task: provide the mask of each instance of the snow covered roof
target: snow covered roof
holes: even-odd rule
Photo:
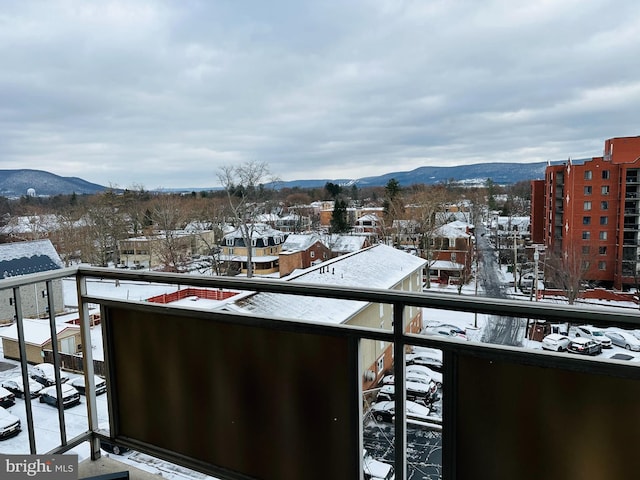
[[[429,268],[432,270],[440,270],[461,271],[465,269],[464,265],[455,262],[443,260],[438,260],[429,264]]]
[[[288,277],[288,281],[295,282],[361,288],[378,288],[389,289],[394,288],[413,272],[420,270],[427,264],[426,260],[385,245],[379,244],[357,252],[332,259]],[[307,297],[269,293],[257,293],[237,300],[234,307],[244,312],[253,312],[268,316],[320,322],[343,323],[367,305],[367,302]]]
[[[470,238],[471,235],[468,234],[458,228],[453,226],[450,224],[446,224],[439,227],[435,230],[433,235],[437,237],[452,238]]]
[[[317,242],[322,240],[320,238],[317,234],[290,234],[282,245],[282,252],[305,251]]]
[[[362,249],[369,237],[362,235],[331,235],[327,242],[332,252],[355,252]]]
[[[62,268],[64,265],[57,252],[49,239],[41,240],[0,244],[0,278],[49,271]]]
[[[285,233],[279,230],[274,229],[269,225],[262,223],[255,223],[255,224],[247,226],[248,230],[252,233],[252,238],[265,237],[284,237]],[[238,228],[224,235],[225,238],[243,238],[243,234],[242,229]]]
[[[48,318],[45,320],[24,319],[23,324],[25,343],[35,345],[42,346],[51,340],[51,332]],[[0,337],[7,339],[16,341],[18,340],[17,329],[17,324],[15,324],[0,330]],[[56,323],[56,333],[58,336],[64,332],[70,330],[80,331],[80,326],[69,324],[60,324]]]

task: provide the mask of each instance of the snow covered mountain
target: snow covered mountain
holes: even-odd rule
[[[22,169],[15,169],[13,170],[0,170],[0,195],[7,197],[18,197],[27,195],[31,188],[34,195],[46,195],[51,196],[59,194],[92,194],[105,190],[104,186],[91,183],[77,177],[62,177],[42,170]]]

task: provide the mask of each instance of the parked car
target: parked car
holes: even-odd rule
[[[406,354],[406,361],[407,365],[422,365],[433,369],[440,370],[442,367],[442,351],[435,349],[420,347],[414,347],[413,353]]]
[[[582,337],[578,337],[571,340],[567,347],[567,351],[572,353],[576,353],[586,355],[597,355],[601,353],[602,349],[602,344],[590,338]]]
[[[421,383],[427,385],[428,385],[432,382],[431,378],[425,375],[419,374],[412,374],[407,371],[405,378],[405,382]],[[391,384],[391,385],[395,384],[395,375],[386,375],[382,380],[382,384]]]
[[[63,408],[68,408],[80,403],[80,394],[75,388],[68,384],[61,384]],[[58,399],[55,385],[53,385],[42,389],[40,393],[40,402],[49,404],[56,407],[58,406]]]
[[[395,476],[394,471],[392,466],[384,462],[379,461],[375,459],[364,450],[363,453],[363,471],[365,480],[394,480]]]
[[[546,350],[557,351],[557,352],[566,351],[567,347],[571,340],[568,336],[553,333],[544,337],[542,341],[542,348]]]
[[[15,404],[15,394],[7,389],[3,387],[0,387],[0,406],[3,407],[9,407]]]
[[[21,376],[17,376],[4,380],[3,379],[1,386],[14,393],[16,397],[20,398],[24,398],[24,385],[23,380]],[[38,396],[43,387],[41,384],[30,378],[29,379],[29,390],[30,398],[34,398]]]
[[[420,365],[407,365],[405,368],[406,374],[419,374],[427,376],[434,381],[439,389],[442,385],[442,381],[443,377],[441,372],[438,372],[426,366]]]
[[[466,340],[466,332],[462,329],[456,326],[452,325],[433,325],[425,328],[423,332],[426,335],[437,335],[444,336],[457,339]]]
[[[42,363],[36,365],[32,368],[30,376],[35,380],[41,384],[46,387],[53,385],[55,385],[55,368],[53,364],[47,363]],[[60,371],[60,380],[63,384],[69,380],[69,376],[66,372]]]
[[[582,326],[575,327],[575,337],[584,337],[592,339],[597,342],[601,344],[603,348],[611,348],[612,344],[611,339],[605,335],[605,331],[601,329],[591,326],[586,325]]]
[[[94,374],[95,392],[97,396],[106,392],[107,388],[106,380]],[[70,385],[77,389],[81,395],[85,395],[85,389],[86,389],[84,376],[79,376],[81,377],[77,377],[70,382]]]
[[[395,402],[391,401],[383,401],[372,404],[371,412],[375,420],[379,422],[392,422],[395,416]],[[429,416],[430,412],[429,408],[412,401],[407,400],[406,402],[405,413],[407,420],[416,420],[425,422],[433,420]]]
[[[431,404],[438,400],[439,396],[437,392],[437,388],[434,382],[428,385],[410,382],[406,382],[406,395],[407,399],[413,401],[425,404]],[[376,397],[377,401],[392,401],[395,397],[395,385],[384,385],[379,391]]]
[[[628,350],[635,351],[640,351],[640,340],[633,335],[629,332],[619,329],[606,329],[605,334],[611,341],[614,345],[622,347]]]
[[[19,418],[8,411],[4,408],[0,406],[0,439],[4,439],[18,434],[21,430],[21,422]]]

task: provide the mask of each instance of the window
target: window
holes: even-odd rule
[[[591,217],[589,216],[583,216],[583,225],[590,225],[591,223]]]
[[[582,254],[584,255],[588,255],[590,252],[590,246],[582,246]]]
[[[584,173],[584,179],[587,180],[591,180],[592,178],[592,171],[588,170],[587,169]]]
[[[590,238],[590,232],[588,231],[583,231],[582,234],[582,239],[585,240],[589,240]]]
[[[257,240],[256,238],[252,238],[251,241],[251,246],[255,247],[257,244]]]
[[[610,190],[610,187],[607,185],[605,185],[601,187],[601,191],[602,195],[608,195]]]
[[[601,203],[600,205],[602,210],[608,210],[608,201],[601,201]]]
[[[315,253],[314,251],[310,251],[310,256],[311,258],[315,258]]]
[[[583,207],[585,211],[587,211],[591,210],[592,206],[592,202],[590,201],[585,201]]]
[[[229,246],[233,246],[233,238],[227,238],[226,241],[226,245]]]
[[[584,195],[591,195],[592,193],[592,186],[585,186],[584,189]]]
[[[599,239],[602,240],[607,240],[607,232],[605,231],[601,231],[599,234]]]
[[[602,179],[606,180],[610,178],[610,174],[609,170],[603,170],[602,173]]]
[[[384,357],[380,357],[377,361],[377,370],[378,374],[382,373],[382,372],[384,369]]]
[[[607,225],[608,223],[608,217],[606,216],[601,216],[600,219],[600,225]]]
[[[598,250],[598,253],[601,255],[606,255],[607,253],[607,247],[605,246],[600,246]]]
[[[581,262],[582,268],[584,271],[588,270],[590,266],[590,262],[588,260],[584,260]]]
[[[601,270],[606,270],[606,263],[605,261],[601,261],[599,262],[598,263],[598,269]]]

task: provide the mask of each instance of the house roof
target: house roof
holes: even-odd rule
[[[446,260],[437,260],[429,264],[429,268],[432,270],[441,270],[456,271],[460,271],[464,270],[465,266],[461,264],[454,262]]]
[[[315,234],[290,234],[282,245],[282,252],[305,251],[313,245],[321,240],[319,236]]]
[[[308,283],[360,288],[380,288],[387,289],[394,288],[414,271],[420,270],[427,264],[426,260],[385,245],[379,244],[354,253],[335,258],[287,277],[289,282]],[[258,312],[262,315],[318,322],[343,323],[367,305],[367,302],[319,298],[267,293],[263,292],[249,295],[239,299],[234,303],[235,309],[245,312]]]
[[[331,235],[325,242],[333,252],[355,252],[362,249],[369,237],[364,235]]]
[[[279,230],[275,229],[268,225],[263,223],[256,223],[248,226],[248,230],[251,234],[251,238],[268,237],[284,237],[285,233]],[[243,232],[239,227],[231,232],[225,234],[223,238],[244,238]]]
[[[470,238],[470,235],[462,231],[458,228],[449,224],[446,224],[439,227],[435,230],[433,235],[437,237],[454,238]]]
[[[39,346],[43,346],[51,340],[51,333],[49,320],[24,319],[23,324],[25,343]],[[18,340],[17,329],[17,324],[15,324],[0,330],[0,337],[7,339],[16,341]],[[70,324],[56,324],[56,334],[59,336],[64,332],[73,330],[77,331],[81,330],[79,326]]]
[[[0,244],[0,278],[3,278],[53,270],[62,268],[64,265],[50,240],[41,240]]]

